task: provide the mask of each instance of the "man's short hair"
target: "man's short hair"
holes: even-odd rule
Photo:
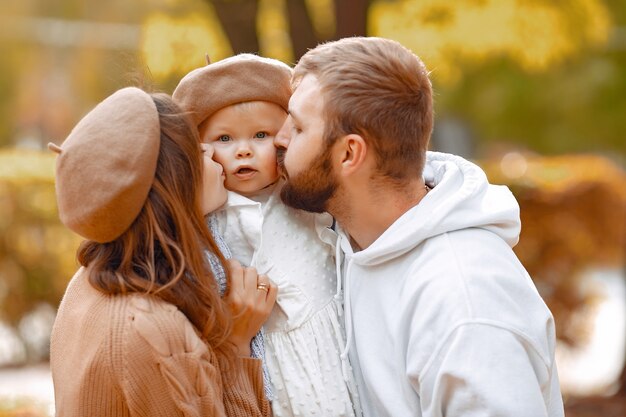
[[[353,37],[320,45],[306,53],[300,60],[294,70],[293,82],[296,86],[305,75],[312,74],[319,80],[324,100],[325,137],[329,145],[340,136],[353,133],[362,136],[375,151],[378,170],[384,177],[401,182],[421,176],[433,125],[433,111],[432,88],[425,65],[415,54],[397,42],[390,39]]]

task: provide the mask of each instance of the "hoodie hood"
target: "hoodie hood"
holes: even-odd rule
[[[508,187],[489,184],[484,171],[476,165],[458,156],[435,152],[427,152],[426,162],[423,174],[426,184],[433,188],[417,205],[406,212],[373,243],[367,248],[354,254],[346,236],[339,240],[343,251],[354,263],[362,265],[376,265],[402,255],[433,236],[468,228],[480,228],[488,230],[498,235],[512,247],[518,242],[521,226],[518,204]]]

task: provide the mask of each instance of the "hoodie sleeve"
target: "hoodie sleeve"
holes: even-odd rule
[[[443,340],[421,372],[411,368],[412,359],[409,352],[408,359],[409,377],[420,396],[423,417],[462,417],[474,416],[489,417],[493,416],[522,417],[563,416],[563,408],[555,366],[542,358],[527,338],[495,322],[484,321],[461,323]]]

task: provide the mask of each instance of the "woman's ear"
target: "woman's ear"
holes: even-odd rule
[[[365,164],[368,154],[368,147],[366,142],[362,136],[355,134],[349,134],[338,139],[336,148],[337,156],[336,160],[338,164],[337,168],[338,168],[340,175],[350,176],[357,172],[361,171]]]

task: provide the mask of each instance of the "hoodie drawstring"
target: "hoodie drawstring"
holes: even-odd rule
[[[341,236],[337,235],[335,259],[336,269],[336,292],[333,298],[338,308],[338,312],[340,316],[343,315],[342,298],[341,292],[342,290],[342,279],[341,266],[342,258],[341,254],[342,252],[340,247],[341,241]]]
[[[346,281],[344,287],[344,309],[345,319],[344,321],[346,329],[346,343],[340,356],[342,365],[342,374],[345,382],[349,382],[351,380],[350,375],[350,367],[348,357],[349,350],[352,340],[353,334],[350,299],[349,288],[349,278],[351,266],[351,262],[349,262],[345,277]],[[342,268],[341,261],[341,237],[339,234],[337,241],[336,249],[337,281],[337,293],[334,295],[336,300],[341,299]]]
[[[356,415],[361,417],[362,411],[360,404],[358,390],[352,375],[348,355],[353,335],[350,300],[349,297],[348,279],[351,267],[351,263],[348,264],[348,268],[346,276],[346,283],[344,287],[345,292],[343,297],[345,308],[342,308],[342,262],[341,239],[341,235],[338,234],[336,245],[336,261],[337,289],[334,298],[337,304],[340,316],[345,309],[346,313],[344,322],[347,334],[346,343],[340,356],[342,373],[343,378],[353,399]]]

